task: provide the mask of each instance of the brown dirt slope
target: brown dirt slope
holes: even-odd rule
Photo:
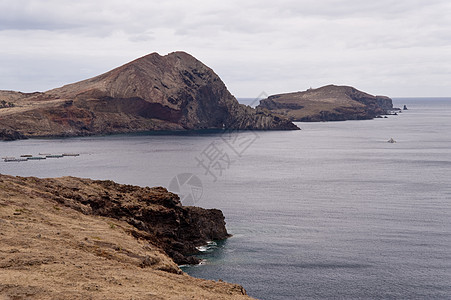
[[[99,76],[42,93],[32,93],[28,94],[8,91],[0,91],[0,100],[14,103],[15,107],[0,108],[0,129],[14,130],[28,137],[43,136],[73,136],[161,130],[183,130],[220,129],[224,127],[232,129],[299,129],[288,120],[276,117],[264,112],[260,112],[240,104],[230,93],[219,77],[214,71],[192,56],[184,52],[175,52],[164,56],[153,53],[140,58]]]
[[[308,122],[315,121],[337,121],[348,120],[371,119],[379,115],[387,114],[389,110],[393,109],[392,99],[384,96],[374,96],[348,86],[341,86],[329,85],[316,89],[310,89],[306,91],[275,95],[269,97],[260,101],[259,109],[266,109],[272,112],[288,118],[292,121]]]
[[[58,185],[60,190],[64,185],[72,190],[78,189],[90,193],[99,187],[95,183],[69,177],[56,179],[23,178],[0,175],[0,299],[242,299],[248,299],[243,288],[238,285],[192,278],[182,272],[159,244],[160,240],[149,239],[149,232],[138,229],[125,220],[92,214],[88,205],[77,207],[77,201],[70,203],[68,196],[61,202],[44,185]],[[122,188],[134,189],[130,186],[118,186]],[[130,197],[126,202],[131,205],[132,201]],[[81,208],[87,209],[82,214]]]

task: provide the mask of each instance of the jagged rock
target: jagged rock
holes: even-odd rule
[[[185,52],[175,52],[164,56],[153,53],[143,57],[96,77],[45,92],[27,94],[0,90],[0,100],[4,98],[14,102],[15,107],[0,111],[0,128],[7,126],[27,136],[74,136],[160,130],[191,130],[228,128],[232,129],[283,130],[300,129],[285,118],[276,117],[268,113],[263,113],[239,103],[230,93],[217,74],[198,60]]]
[[[275,95],[269,97],[261,101],[257,109],[265,109],[288,118],[292,121],[299,121],[303,122],[314,121],[337,121],[357,119],[371,119],[377,116],[386,114],[393,109],[392,101],[389,97],[383,96],[374,96],[363,92],[348,86],[341,86],[330,85],[316,89],[310,89],[306,91]]]
[[[131,211],[139,211],[140,206],[148,210],[176,210],[180,213],[184,212],[183,207],[177,206],[170,208],[164,204],[173,205],[174,196],[163,189],[140,188],[135,186],[119,185],[106,181],[93,181],[67,177],[52,179],[25,178],[4,175],[0,175],[0,299],[203,299],[250,299],[241,285],[194,278],[184,273],[162,249],[166,242],[155,234],[139,230],[127,222],[131,218],[128,214],[122,215],[121,211],[127,207]],[[180,249],[184,249],[182,237],[172,245]],[[106,213],[110,212],[113,216],[96,215],[95,211]],[[172,220],[168,220],[168,225],[161,224],[161,228],[173,226]],[[95,204],[104,203],[108,208],[103,210]],[[84,206],[91,208],[82,211],[75,208]],[[140,194],[144,198],[132,199]],[[123,202],[111,206],[110,202]],[[158,205],[152,199],[158,199]],[[118,207],[116,215],[114,207]]]
[[[21,139],[26,139],[26,137],[24,135],[17,131],[9,129],[1,128],[0,129],[0,140],[7,141],[9,141]]]
[[[200,262],[197,258],[190,256],[198,252],[197,247],[203,245],[212,240],[221,240],[230,236],[226,230],[224,216],[220,210],[186,206],[182,206],[178,195],[169,192],[163,187],[152,188],[118,184],[112,181],[104,181],[67,177],[51,179],[42,179],[31,177],[18,177],[14,180],[24,186],[36,188],[35,192],[54,201],[88,215],[98,215],[125,221],[139,230],[148,233],[144,235],[138,232],[129,232],[137,237],[145,239],[164,251],[178,264],[192,264]],[[0,174],[0,178],[12,179]],[[143,262],[143,266],[147,266],[147,262]]]

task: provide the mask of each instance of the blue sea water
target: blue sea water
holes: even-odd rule
[[[221,209],[226,217],[228,230],[234,237],[205,249],[203,265],[184,268],[187,273],[200,278],[219,279],[242,284],[251,296],[263,299],[451,299],[451,99],[395,99],[395,106],[407,105],[409,109],[396,116],[376,120],[317,123],[297,123],[304,130],[275,132],[207,133],[199,135],[131,135],[62,139],[39,139],[0,143],[0,156],[18,156],[22,154],[77,152],[81,156],[15,163],[0,162],[0,173],[13,175],[51,177],[67,175],[103,179],[144,186],[170,186],[174,178],[198,178],[195,185],[179,183],[179,194],[195,196],[183,199],[201,207]],[[392,144],[387,142],[391,137],[397,141]],[[213,157],[215,163],[207,167]]]

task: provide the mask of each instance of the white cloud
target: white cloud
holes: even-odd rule
[[[446,0],[397,1],[389,0],[370,1],[352,0],[295,0],[189,1],[151,1],[85,0],[73,1],[51,0],[2,0],[0,6],[0,89],[11,89],[27,91],[44,90],[99,74],[145,54],[156,51],[163,54],[177,50],[187,51],[214,69],[236,96],[252,97],[264,90],[269,93],[288,92],[331,83],[353,85],[368,92],[393,96],[451,96],[451,88],[449,84],[451,59],[451,3]]]

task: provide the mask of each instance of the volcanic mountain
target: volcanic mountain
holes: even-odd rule
[[[385,96],[374,96],[358,90],[349,86],[343,86],[330,85],[314,89],[309,89],[306,91],[275,95],[271,96],[266,99],[260,101],[259,109],[266,109],[272,112],[288,118],[292,121],[306,122],[317,121],[337,121],[348,120],[371,119],[379,115],[387,114],[393,107],[392,100]]]
[[[298,129],[295,125],[283,118],[239,104],[227,89],[225,85],[214,71],[186,52],[175,52],[164,56],[154,53],[150,54],[96,77],[41,93],[26,93],[7,91],[0,91],[0,102],[9,104],[5,107],[0,108],[0,139],[14,139],[18,137],[55,136],[74,136],[162,130],[238,129],[275,130]]]

